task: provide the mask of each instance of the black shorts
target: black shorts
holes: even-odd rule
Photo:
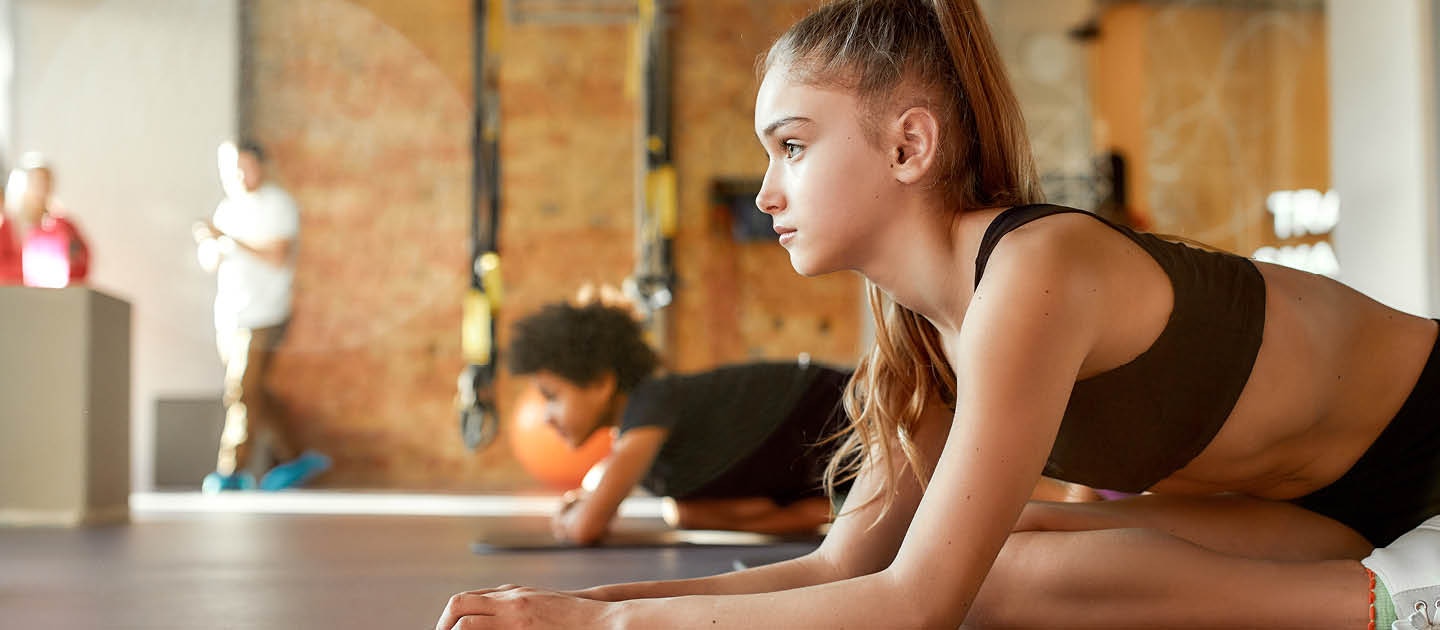
[[[1384,546],[1430,517],[1440,513],[1440,340],[1437,340],[1415,386],[1398,413],[1370,447],[1346,474],[1332,484],[1290,502],[1312,511],[1332,518],[1354,529],[1376,546]]]
[[[694,491],[674,499],[729,498],[767,496],[782,506],[804,498],[825,496],[822,479],[824,471],[840,442],[836,440],[825,441],[849,423],[841,403],[844,389],[851,373],[827,369],[818,374],[786,419],[761,445],[713,479]]]

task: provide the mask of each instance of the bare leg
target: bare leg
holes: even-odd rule
[[[281,462],[293,457],[287,426],[278,420],[269,394],[263,383],[280,327],[254,329],[237,329],[221,334],[218,341],[221,356],[226,368],[224,400],[226,415],[216,470],[226,476],[246,468],[255,437],[266,431],[272,432],[272,450]]]
[[[1046,477],[1041,477],[1031,496],[1031,500],[1066,502],[1076,502],[1097,501],[1102,498],[1091,488]]]
[[[1368,579],[1357,559],[1370,549],[1357,534],[1337,522],[1287,504],[1235,496],[1207,497],[1149,496],[1096,504],[1031,503],[995,564],[966,623],[975,627],[1129,627],[1364,628],[1368,620]]]
[[[1373,546],[1360,535],[1341,523],[1290,504],[1236,495],[1199,496],[1143,495],[1115,501],[1074,504],[1034,501],[1027,505],[1014,531],[1074,531],[1135,528],[1152,529],[1227,555],[1259,559],[1288,560],[1359,559],[1369,554]]]
[[[1012,535],[982,588],[967,627],[1032,628],[1086,627],[1091,628],[1365,628],[1368,621],[1368,578],[1358,560],[1295,562],[1248,559],[1225,555],[1155,530],[1118,529],[1081,532],[1020,532]]]
[[[220,441],[216,470],[223,475],[232,475],[243,467],[248,458],[252,431],[249,425],[249,415],[242,398],[244,376],[247,370],[252,338],[251,331],[247,329],[217,330],[217,348],[225,370],[223,400],[225,411],[225,419]]]
[[[675,501],[667,520],[673,527],[684,529],[710,529],[744,531],[773,534],[806,533],[815,531],[820,527],[831,522],[831,505],[828,499],[821,497],[806,498],[782,507],[766,497],[743,497],[730,499],[696,499]],[[1051,501],[1074,502],[1099,500],[1091,488],[1042,477],[1032,497]],[[1073,529],[1099,529],[1099,526],[1074,526]]]
[[[672,526],[683,529],[708,529],[742,531],[771,534],[813,533],[821,526],[830,522],[830,503],[825,497],[811,497],[782,506],[765,497],[747,497],[730,499],[696,499],[676,501],[674,518],[671,522]]]
[[[294,443],[289,424],[279,414],[273,398],[265,384],[282,328],[275,326],[252,330],[252,339],[249,345],[248,368],[244,371],[241,389],[241,398],[247,410],[252,435],[257,435],[261,432],[268,432],[270,436],[270,450],[278,463],[292,460],[297,454],[294,450]]]

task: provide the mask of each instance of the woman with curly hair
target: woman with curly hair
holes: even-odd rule
[[[581,304],[553,303],[516,322],[506,356],[511,373],[529,376],[545,400],[545,422],[566,442],[577,447],[599,430],[619,430],[609,456],[596,467],[600,479],[591,488],[571,491],[552,525],[558,540],[593,545],[604,536],[622,501],[638,486],[667,499],[667,518],[673,526],[690,529],[723,529],[775,534],[814,532],[829,520],[831,507],[819,480],[838,443],[824,440],[847,424],[840,401],[849,372],[804,362],[747,363],[687,374],[660,374],[658,354],[645,341],[642,328],[626,305],[596,301]]]

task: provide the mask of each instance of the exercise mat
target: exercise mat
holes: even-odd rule
[[[482,535],[471,544],[472,551],[479,554],[518,551],[545,551],[590,549],[693,547],[751,547],[792,543],[818,544],[823,538],[819,535],[792,535],[782,536],[743,532],[711,530],[642,530],[612,532],[599,543],[588,547],[558,541],[548,532],[501,532]]]

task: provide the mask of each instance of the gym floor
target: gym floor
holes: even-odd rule
[[[810,547],[802,542],[753,547],[679,547],[471,553],[471,544],[491,533],[510,534],[548,532],[548,522],[533,502],[490,509],[453,509],[445,516],[444,498],[396,504],[394,496],[359,502],[361,509],[291,509],[287,506],[334,506],[333,496],[320,493],[288,493],[279,504],[253,505],[244,498],[159,495],[133,498],[130,524],[81,528],[0,528],[0,627],[58,630],[208,628],[280,630],[326,628],[431,628],[451,593],[510,582],[565,590],[610,582],[702,576],[731,570],[737,560],[774,559],[802,554]],[[631,531],[664,528],[645,504],[627,511],[616,528]],[[423,512],[409,515],[380,513],[388,511]],[[409,509],[440,504],[442,509]]]

